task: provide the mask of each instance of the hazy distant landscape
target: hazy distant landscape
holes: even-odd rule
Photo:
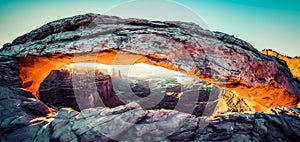
[[[191,103],[193,98],[197,97],[199,89],[203,84],[203,82],[182,73],[163,68],[161,67],[144,64],[126,65],[109,65],[86,63],[82,63],[78,64],[74,64],[68,65],[61,69],[68,70],[74,76],[87,76],[81,78],[88,78],[93,77],[98,78],[94,74],[99,72],[102,74],[111,76],[112,82],[112,86],[116,94],[120,99],[126,103],[135,102],[139,103],[143,108],[148,109],[155,106],[162,100],[167,92],[167,88],[173,85],[180,86],[180,92],[184,92],[184,95],[189,95],[191,99],[190,102],[186,102],[183,104],[192,105],[189,107],[194,107],[195,103],[193,104]],[[188,92],[194,92],[194,94],[185,94]],[[134,89],[137,89],[141,92],[136,92]],[[137,93],[141,93],[141,96],[137,95]],[[148,90],[148,92],[144,92]]]

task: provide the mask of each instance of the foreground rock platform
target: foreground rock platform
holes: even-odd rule
[[[4,141],[94,141],[297,141],[300,137],[300,130],[299,123],[300,109],[296,108],[273,108],[261,113],[248,114],[232,113],[226,113],[215,116],[211,118],[205,117],[195,117],[191,115],[172,110],[167,110],[163,109],[154,111],[154,110],[145,111],[137,103],[131,103],[124,106],[120,106],[112,109],[100,107],[83,110],[79,113],[69,108],[63,108],[56,113],[46,115],[47,111],[43,106],[41,102],[21,96],[7,94],[10,99],[3,99],[3,95],[1,95],[1,103],[11,104],[23,106],[35,106],[34,108],[28,107],[8,108],[12,106],[2,105],[1,110],[1,140]],[[34,112],[41,115],[33,115],[32,112]]]

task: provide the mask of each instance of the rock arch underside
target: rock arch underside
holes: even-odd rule
[[[122,19],[118,17],[94,14],[85,14],[51,22],[41,27],[15,39],[12,43],[6,44],[0,50],[0,108],[1,140],[55,141],[142,141],[166,140],[175,141],[208,141],[227,140],[238,141],[242,140],[249,141],[292,141],[300,138],[300,121],[299,117],[300,111],[297,107],[299,101],[300,91],[299,85],[290,72],[286,62],[277,58],[262,54],[246,42],[229,35],[219,32],[213,32],[203,29],[194,23],[176,22],[163,22],[138,19]],[[52,109],[39,100],[39,90],[42,83],[53,70],[58,70],[69,63],[96,63],[112,65],[123,65],[141,63],[162,67],[184,73],[198,79],[212,84],[221,90],[228,91],[244,101],[252,112],[224,112],[212,117],[199,117],[173,110],[143,110],[136,102],[111,108],[100,107],[85,109],[79,112],[69,108],[63,108],[59,110]]]

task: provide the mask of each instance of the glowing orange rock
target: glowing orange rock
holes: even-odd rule
[[[119,18],[93,14],[87,14],[60,20],[43,26],[14,40],[12,44],[6,44],[1,51],[2,55],[17,57],[20,70],[20,77],[23,82],[23,87],[31,91],[38,97],[37,91],[40,84],[53,69],[57,69],[67,64],[81,62],[93,62],[105,64],[126,64],[145,63],[163,67],[190,75],[201,80],[210,82],[222,88],[232,90],[238,95],[248,101],[256,111],[261,111],[273,106],[295,106],[298,102],[300,94],[300,88],[293,78],[286,64],[278,59],[262,54],[246,42],[223,33],[205,30],[194,24],[179,22],[158,22],[136,19],[123,19]]]

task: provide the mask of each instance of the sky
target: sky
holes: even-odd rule
[[[300,56],[300,1],[298,0],[171,0],[167,1],[159,0],[140,0],[136,1],[124,0],[37,0],[0,0],[0,48],[5,43],[10,42],[17,37],[29,32],[49,22],[63,18],[88,13],[93,13],[113,15],[123,17],[129,17],[144,18],[158,20],[195,22],[205,29],[224,32],[242,39],[252,44],[256,49],[261,50],[267,48],[272,49],[282,54],[290,56]]]

